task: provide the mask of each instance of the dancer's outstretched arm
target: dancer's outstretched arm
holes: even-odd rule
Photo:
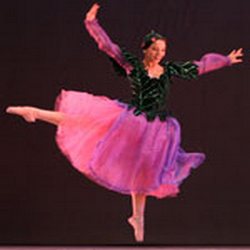
[[[226,56],[221,54],[213,53],[209,53],[204,55],[199,61],[194,60],[196,61],[191,62],[191,61],[180,63],[176,62],[172,62],[169,64],[170,74],[172,76],[178,77],[184,79],[191,79],[196,78],[197,74],[198,73],[199,75],[225,67],[234,64],[242,62],[243,53],[242,48],[241,48],[237,50],[233,50],[230,54]],[[197,65],[198,67],[197,69],[196,67]],[[197,71],[198,68],[198,72]]]
[[[194,63],[198,66],[198,70],[200,75],[211,71],[219,69],[223,67],[232,65],[233,64],[240,63],[244,60],[242,60],[243,54],[243,49],[242,48],[235,50],[231,51],[229,55],[225,56],[220,54],[212,53],[206,54],[202,57],[200,61],[194,61]]]
[[[96,17],[99,9],[101,7],[96,2],[87,13],[84,22],[86,28],[89,33],[94,39],[97,42],[99,49],[106,53],[109,57],[113,58],[116,62],[126,70],[127,74],[129,74],[133,68],[132,67],[124,58],[121,51],[120,47],[117,44],[113,43],[107,34],[104,30],[100,25]]]

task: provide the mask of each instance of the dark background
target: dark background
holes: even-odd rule
[[[108,191],[86,179],[72,167],[59,151],[54,141],[55,127],[44,123],[28,124],[18,117],[6,115],[3,110],[9,105],[24,105],[28,104],[52,110],[54,101],[61,88],[86,91],[115,98],[128,99],[130,94],[129,84],[115,75],[105,55],[100,52],[82,25],[82,19],[94,1],[52,0],[12,0],[1,1],[0,20],[1,43],[0,92],[1,116],[0,129],[1,139],[0,190],[0,244],[65,245],[88,245],[135,244],[131,230],[126,221],[131,212],[129,197]],[[243,47],[245,51],[245,63],[201,76],[199,80],[186,82],[176,79],[171,92],[170,106],[182,125],[182,146],[188,151],[204,151],[207,156],[206,162],[188,178],[181,187],[182,191],[178,198],[158,200],[151,198],[147,202],[146,221],[146,244],[173,245],[250,245],[250,201],[249,120],[249,88],[250,2],[243,0],[212,0],[208,1],[192,0],[104,0],[99,2],[102,6],[98,18],[113,40],[135,53],[141,56],[139,48],[142,36],[153,28],[169,38],[168,60],[179,60],[198,59],[205,53],[210,52],[229,53],[231,49]]]

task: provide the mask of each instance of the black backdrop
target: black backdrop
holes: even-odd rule
[[[1,2],[1,38],[1,80],[0,89],[1,116],[0,219],[0,244],[65,245],[134,244],[132,232],[125,220],[130,214],[130,197],[108,191],[92,183],[71,167],[59,151],[54,141],[54,135],[56,128],[45,123],[27,124],[22,119],[4,114],[4,110],[8,105],[30,104],[48,109],[53,108],[55,98],[61,88],[86,91],[115,98],[129,99],[129,84],[115,75],[105,55],[100,52],[82,25],[84,15],[93,2],[89,0],[80,1],[64,0],[14,0]],[[203,54],[211,51],[226,54],[233,48],[243,47],[245,51],[245,63],[201,76],[199,80],[188,82],[176,80],[171,91],[170,107],[182,124],[182,146],[188,151],[205,151],[208,160],[182,185],[182,192],[178,198],[158,200],[150,198],[147,205],[146,218],[146,244],[179,245],[249,245],[250,215],[249,177],[250,173],[249,148],[249,86],[250,2],[243,0],[212,0],[208,1],[192,0],[108,0],[99,1],[102,7],[99,16],[100,21],[114,41],[140,55],[139,46],[142,36],[153,28],[168,37],[170,44],[168,54],[168,60],[199,59]]]

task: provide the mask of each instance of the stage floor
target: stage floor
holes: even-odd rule
[[[145,247],[141,246],[135,247],[36,247],[26,246],[14,247],[10,246],[8,247],[0,247],[0,250],[81,250],[79,249],[86,250],[136,250],[140,249],[153,250],[250,250],[250,247]]]

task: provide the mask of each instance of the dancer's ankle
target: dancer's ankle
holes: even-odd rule
[[[142,216],[138,216],[132,215],[132,216],[128,218],[128,222],[132,227],[134,231],[134,236],[136,241],[139,242],[143,242],[144,240],[144,220]]]
[[[28,122],[35,122],[39,115],[38,113],[38,109],[32,107],[26,106],[11,106],[6,109],[6,113],[18,115],[22,117]]]

